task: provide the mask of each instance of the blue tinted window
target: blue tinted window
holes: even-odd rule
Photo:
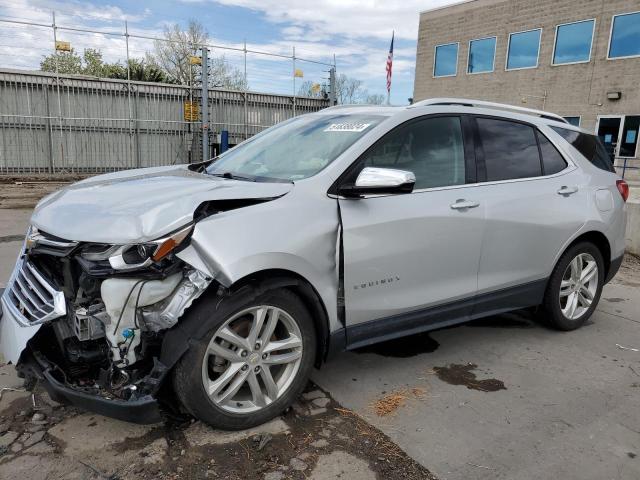
[[[457,71],[458,43],[454,43],[452,44],[442,45],[436,46],[434,65],[434,76],[438,77],[441,76],[445,76],[456,75]]]
[[[580,117],[578,116],[569,116],[563,118],[568,121],[569,124],[580,127]]]
[[[555,48],[553,62],[555,64],[559,64],[589,61],[591,49],[594,23],[594,19],[570,24],[560,25],[557,27]]]
[[[537,66],[540,41],[541,29],[526,32],[516,33],[510,35],[507,63],[507,69],[528,68]]]
[[[494,62],[496,43],[496,37],[483,39],[473,40],[470,43],[468,62],[468,73],[492,72],[494,69]]]
[[[611,58],[623,57],[640,55],[640,12],[636,13],[621,15],[614,17],[610,43],[609,56]]]

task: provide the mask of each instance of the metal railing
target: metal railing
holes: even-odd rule
[[[202,160],[202,122],[198,119],[185,121],[185,105],[195,102],[202,104],[200,95],[185,86],[38,73],[27,73],[0,69],[0,173],[100,172],[131,168],[194,162]],[[297,97],[295,110],[292,96],[214,89],[209,89],[207,102],[209,113],[208,136],[212,154],[217,150],[220,132],[227,130],[230,144],[236,144],[272,125],[296,115],[316,111],[328,106],[328,100]]]

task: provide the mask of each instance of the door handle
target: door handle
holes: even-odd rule
[[[562,186],[557,192],[558,194],[563,195],[570,195],[577,192],[578,188],[574,186],[568,187],[570,186]]]
[[[463,199],[457,199],[456,202],[450,205],[450,208],[457,210],[467,209],[472,208],[478,207],[480,205],[479,202],[465,200]]]

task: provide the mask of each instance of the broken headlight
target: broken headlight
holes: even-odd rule
[[[163,259],[177,248],[187,239],[193,228],[193,223],[169,235],[157,240],[145,243],[124,245],[92,244],[86,246],[81,253],[81,257],[90,261],[108,261],[111,267],[115,270],[123,271],[140,269],[148,266]]]

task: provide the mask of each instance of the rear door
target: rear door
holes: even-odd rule
[[[583,225],[588,205],[588,195],[580,171],[566,161],[556,147],[535,126],[503,118],[477,117],[479,169],[483,182],[479,185],[476,197],[485,206],[486,226],[478,274],[478,294],[502,291],[506,298],[512,293],[517,297],[513,309],[533,301],[528,296],[541,295],[557,254],[569,238]]]
[[[365,337],[393,336],[429,322],[424,317],[402,318],[402,314],[473,297],[477,288],[477,271],[483,228],[484,206],[476,200],[474,190],[466,185],[475,181],[472,140],[464,132],[465,117],[452,115],[420,117],[395,128],[370,148],[357,163],[355,174],[365,166],[394,168],[413,172],[417,178],[414,193],[406,194],[369,196],[356,199],[339,198],[343,232],[345,301],[347,327],[363,325],[372,320],[390,319],[385,326],[360,329],[358,334],[350,334],[349,342],[353,344]],[[467,316],[471,303],[459,306],[454,316]]]

